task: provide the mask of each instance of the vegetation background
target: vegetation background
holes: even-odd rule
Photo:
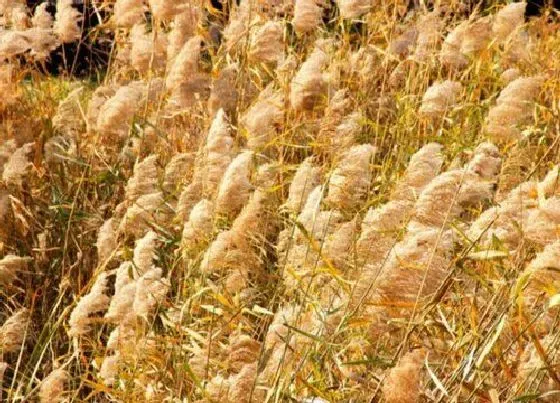
[[[18,0],[0,0],[0,401],[299,402],[560,402],[560,192],[558,188],[560,123],[560,32],[556,10],[544,9],[540,16],[526,20],[524,2],[473,4],[450,0],[410,8],[407,2],[243,0],[221,6],[190,0],[90,0],[84,8],[59,0],[54,10],[46,2],[31,7]]]

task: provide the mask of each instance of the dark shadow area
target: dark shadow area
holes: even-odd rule
[[[560,12],[560,0],[528,0],[527,3],[526,13],[525,14],[526,18],[537,16],[541,15],[542,12],[545,7],[549,6],[556,10]]]
[[[80,42],[63,44],[54,50],[44,64],[37,67],[44,72],[53,75],[66,74],[81,77],[100,75],[106,70],[108,64],[114,36],[111,31],[102,27],[103,22],[108,16],[102,11],[85,2],[79,0],[74,2],[74,6],[83,16],[81,23],[82,35]],[[30,11],[34,12],[36,7],[44,1],[38,0],[28,0],[27,5]],[[52,1],[47,1],[48,5],[47,10],[54,17],[56,13],[56,3]]]

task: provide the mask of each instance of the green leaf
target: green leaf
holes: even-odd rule
[[[540,394],[527,394],[529,395],[525,395],[517,397],[512,400],[514,402],[526,402],[533,401],[537,400],[540,396]]]

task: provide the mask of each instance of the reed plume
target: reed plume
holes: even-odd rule
[[[527,2],[519,2],[511,3],[504,7],[497,13],[496,13],[492,27],[492,31],[498,41],[502,41],[502,42],[525,22],[525,13]]]
[[[306,203],[308,197],[313,189],[320,184],[321,175],[321,171],[320,167],[316,166],[312,157],[307,157],[297,169],[295,174],[290,184],[287,199],[283,206],[291,212],[296,214],[300,212],[302,208]]]
[[[82,34],[80,25],[82,20],[82,14],[74,8],[72,0],[57,0],[57,10],[53,27],[54,32],[62,43],[69,43],[80,40]]]
[[[320,25],[323,11],[320,3],[316,0],[296,0],[294,7],[294,15],[292,20],[292,24],[294,27],[296,32],[300,34],[308,33],[314,31]]]
[[[2,174],[2,179],[6,185],[11,185],[21,187],[27,175],[33,166],[32,162],[30,160],[31,154],[33,153],[35,146],[33,143],[28,143],[16,149],[5,164]]]
[[[114,7],[114,17],[116,25],[120,27],[130,28],[139,23],[141,23],[144,18],[144,2],[141,0],[116,0]]]
[[[270,85],[260,92],[255,104],[250,107],[242,118],[241,121],[247,132],[248,139],[247,146],[254,151],[263,149],[270,145],[274,140],[278,133],[281,129],[284,121],[284,97],[281,91],[277,91]]]
[[[128,136],[132,121],[139,107],[142,96],[142,91],[135,87],[127,86],[123,86],[117,90],[115,94],[106,101],[101,107],[98,116],[96,124],[98,132],[103,134],[102,138],[104,142],[109,142],[113,140],[113,136],[117,136],[117,139],[122,140]]]
[[[31,20],[33,27],[44,29],[48,29],[52,28],[54,21],[53,17],[47,10],[48,3],[45,2],[38,5],[35,9],[33,16]]]
[[[372,145],[357,145],[348,150],[342,157],[338,165],[330,176],[328,185],[329,189],[326,199],[327,202],[343,210],[351,210],[356,208],[367,191],[370,184],[372,175],[370,167],[371,162],[377,150]]]
[[[263,25],[261,26],[252,33],[250,41],[248,58],[253,61],[259,63],[269,63],[273,65],[279,63],[284,57],[283,27],[280,22],[268,21]]]
[[[368,13],[373,5],[371,0],[339,0],[337,2],[340,12],[342,18],[349,19],[356,19],[364,14]]]
[[[163,71],[166,66],[167,37],[162,32],[157,35],[153,32],[147,32],[147,28],[145,24],[135,24],[131,29],[129,38],[131,46],[130,51],[130,64],[139,74],[144,75],[151,71]]]
[[[4,354],[18,352],[23,346],[30,333],[31,327],[30,329],[31,313],[27,308],[21,308],[13,314],[4,322],[0,328],[0,351]]]
[[[290,87],[290,103],[295,110],[311,110],[316,106],[325,101],[328,82],[328,78],[323,71],[326,67],[328,62],[328,56],[324,49],[319,46],[317,46],[304,62],[292,80]]]
[[[158,174],[157,164],[157,155],[151,155],[140,161],[135,164],[133,174],[127,182],[125,189],[126,200],[132,202],[136,200],[141,196],[157,192]]]
[[[383,394],[386,401],[393,403],[411,403],[416,402],[420,399],[423,363],[425,352],[421,350],[415,350],[404,355],[395,367],[389,370],[383,386]]]
[[[541,77],[521,77],[510,82],[501,92],[497,100],[497,105],[490,109],[486,122],[486,131],[493,140],[500,143],[507,143],[521,139],[521,132],[517,126],[529,123],[532,114],[533,103],[538,95],[543,81]]]
[[[215,203],[215,213],[219,215],[235,216],[247,202],[252,186],[250,181],[253,156],[252,152],[243,152],[231,161],[224,174],[219,187],[217,191]]]
[[[419,111],[423,115],[431,117],[442,117],[457,104],[456,102],[462,90],[461,84],[457,82],[448,80],[434,84],[427,89],[422,99],[422,104]]]
[[[33,258],[27,257],[21,257],[14,255],[5,255],[0,261],[0,284],[6,287],[11,285],[18,275],[18,273],[24,272]]]
[[[105,293],[107,289],[107,277],[106,273],[100,273],[94,283],[89,293],[80,299],[80,300],[72,312],[69,321],[70,329],[68,332],[69,336],[75,337],[84,335],[90,331],[92,323],[95,323],[96,319],[90,315],[104,311],[109,305],[110,298]]]
[[[65,385],[69,377],[68,373],[63,369],[54,369],[41,383],[39,394],[40,400],[43,403],[51,403],[49,402],[57,403],[63,401],[65,392]]]

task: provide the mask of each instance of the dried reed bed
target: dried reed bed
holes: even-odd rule
[[[78,401],[335,402],[558,401],[560,394],[558,319],[560,299],[560,199],[558,158],[560,73],[558,24],[543,17],[524,22],[525,3],[497,4],[489,10],[466,11],[460,2],[443,2],[434,10],[406,10],[399,1],[382,5],[360,0],[239,2],[223,15],[196,1],[124,0],[90,2],[103,20],[98,33],[114,40],[108,69],[101,80],[42,76],[36,69],[56,47],[82,40],[83,17],[68,1],[59,0],[54,18],[43,3],[33,11],[18,1],[0,1],[0,290],[0,401]]]

